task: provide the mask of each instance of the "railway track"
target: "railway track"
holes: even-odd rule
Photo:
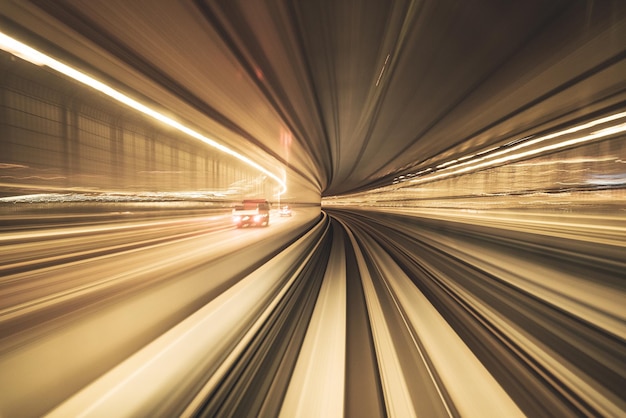
[[[614,308],[625,288],[616,273],[622,267],[613,247],[604,262],[599,252],[572,260],[574,271],[561,261],[568,254],[574,258],[583,246],[562,241],[562,227],[553,244],[543,233],[540,252],[529,231],[474,225],[463,227],[451,222],[417,220],[412,216],[333,210],[261,261],[236,275],[232,270],[203,303],[74,392],[55,403],[50,417],[128,415],[211,417],[218,416],[472,417],[499,416],[620,416],[626,409],[622,388],[626,377],[623,311]],[[229,261],[217,257],[210,270],[223,269]],[[580,286],[584,284],[588,298],[580,298]],[[598,272],[594,278],[587,277],[590,271]],[[252,246],[247,255],[259,250]]]

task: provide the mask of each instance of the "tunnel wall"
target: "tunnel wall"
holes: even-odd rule
[[[579,206],[590,206],[612,210],[626,208],[626,137],[623,135],[507,164],[431,181],[420,179],[418,185],[410,175],[396,180],[395,184],[372,191],[334,199],[328,199],[323,203],[331,205],[386,206],[399,207],[427,207],[484,209],[503,208],[573,208]]]
[[[195,142],[170,128],[122,106],[102,94],[80,85],[43,67],[38,67],[5,53],[0,53],[0,197],[36,193],[63,192],[205,192],[207,196],[228,194],[234,200],[247,196],[268,196],[273,186],[255,171],[235,159]]]

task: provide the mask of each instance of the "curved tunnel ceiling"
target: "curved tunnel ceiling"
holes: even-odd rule
[[[53,16],[72,32],[79,33],[90,44],[72,48],[72,53],[173,111],[181,112],[176,103],[184,103],[190,110],[186,116],[219,138],[234,141],[242,152],[250,152],[244,144],[251,144],[263,150],[262,164],[278,160],[327,195],[341,194],[374,186],[402,172],[460,156],[583,116],[596,102],[600,108],[624,100],[626,6],[621,2],[545,1],[503,2],[494,0],[468,1],[377,1],[371,0],[265,1],[193,0],[175,1],[80,0],[32,1],[38,12]],[[115,74],[89,45],[93,45],[131,68],[160,89],[143,86],[119,71]],[[206,116],[212,124],[195,117]]]

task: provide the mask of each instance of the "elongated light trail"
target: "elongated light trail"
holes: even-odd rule
[[[177,130],[237,159],[270,177],[278,183],[282,189],[278,195],[284,194],[287,188],[285,180],[268,170],[249,158],[221,144],[143,104],[115,89],[74,68],[63,63],[13,38],[0,31],[0,48],[20,58],[39,66],[46,66],[98,91],[103,93],[119,102],[172,127]]]
[[[626,132],[626,123],[622,122],[590,133],[556,143],[545,145],[525,151],[519,151],[529,146],[538,144],[545,141],[592,128],[596,126],[626,118],[626,112],[619,112],[614,114],[597,119],[560,131],[517,144],[513,147],[461,162],[462,159],[454,160],[449,163],[442,164],[436,168],[445,168],[442,172],[411,180],[411,183],[420,183],[486,168],[492,166],[530,157],[543,153],[553,151],[610,136]],[[475,157],[484,153],[482,152],[471,157]]]

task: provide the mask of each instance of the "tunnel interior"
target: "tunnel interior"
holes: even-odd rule
[[[57,0],[0,0],[0,416],[341,416],[352,417],[621,416],[626,414],[626,257],[626,3],[619,1],[395,1]],[[255,228],[256,217],[267,219],[266,228]],[[236,228],[242,217],[251,217],[245,228]]]

